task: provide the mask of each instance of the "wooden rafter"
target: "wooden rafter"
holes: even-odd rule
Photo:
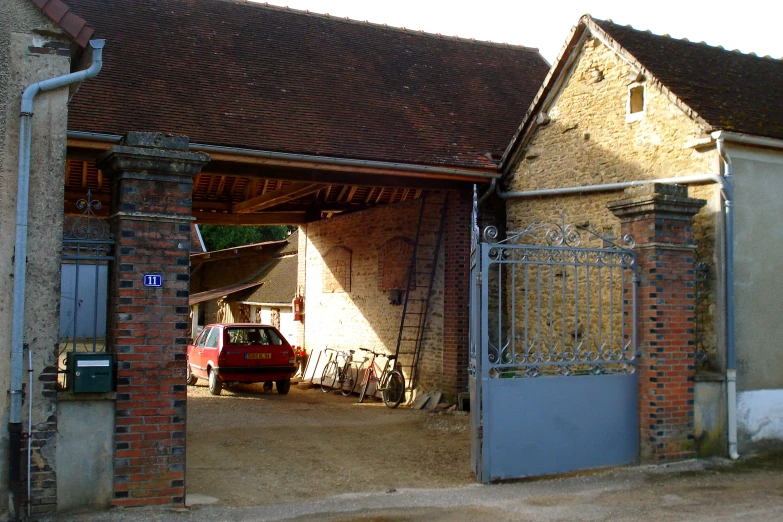
[[[352,186],[349,191],[346,200],[347,202],[351,202],[359,187],[357,186]]]
[[[232,205],[232,213],[248,213],[255,212],[273,207],[279,204],[316,192],[325,186],[321,184],[302,182],[295,182],[284,188],[258,196],[242,202]]]

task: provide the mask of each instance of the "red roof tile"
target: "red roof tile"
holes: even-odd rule
[[[595,24],[602,29],[684,103],[715,130],[722,130],[778,139],[783,139],[783,60],[760,57],[698,43],[662,36],[601,20],[591,19]]]
[[[499,158],[550,67],[536,50],[438,36],[249,3],[218,0],[68,0],[73,10],[90,19],[98,35],[107,40],[102,73],[83,85],[70,104],[69,130],[119,134],[132,130],[157,131],[187,135],[192,142],[292,153],[433,165],[494,168],[486,153]]]
[[[87,47],[94,32],[93,28],[89,26],[85,20],[70,11],[70,8],[60,0],[32,0],[34,4],[46,14],[49,18],[60,26],[72,40],[82,47]]]

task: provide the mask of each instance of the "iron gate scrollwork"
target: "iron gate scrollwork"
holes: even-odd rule
[[[497,230],[492,227],[485,228],[483,236],[488,245],[489,273],[488,283],[495,294],[490,300],[495,310],[489,310],[487,320],[489,339],[488,354],[489,376],[493,378],[530,377],[553,375],[634,373],[636,358],[636,299],[634,238],[628,235],[618,238],[609,237],[585,226],[567,224],[563,223],[533,223],[522,231],[510,233],[502,241],[496,241]],[[597,241],[602,245],[590,245]]]
[[[76,207],[83,212],[72,220],[68,219],[64,230],[61,257],[61,268],[62,274],[60,316],[60,354],[69,351],[105,351],[107,292],[109,262],[113,260],[114,237],[105,222],[97,217],[96,213],[102,206],[100,201],[92,198],[92,194],[88,190],[86,197],[77,201]]]

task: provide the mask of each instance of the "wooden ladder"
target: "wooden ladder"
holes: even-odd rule
[[[416,388],[418,377],[418,368],[434,280],[436,275],[438,258],[445,226],[445,217],[448,200],[448,195],[444,195],[444,200],[440,214],[426,217],[427,209],[431,208],[437,211],[439,207],[435,202],[428,202],[426,195],[422,200],[411,262],[409,268],[407,286],[404,297],[402,314],[395,354],[400,368],[406,376],[406,389],[412,390]]]

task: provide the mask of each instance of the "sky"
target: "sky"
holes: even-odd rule
[[[441,34],[537,48],[550,64],[554,62],[571,29],[583,14],[589,13],[595,18],[612,20],[616,23],[697,42],[703,41],[711,45],[779,58],[783,58],[783,30],[779,27],[783,16],[783,3],[779,0],[749,0],[738,2],[678,0],[658,0],[654,2],[635,0],[537,0],[370,0],[266,0],[271,4],[336,16]]]

